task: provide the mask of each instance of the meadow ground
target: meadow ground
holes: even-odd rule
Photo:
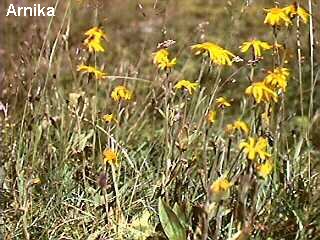
[[[0,120],[1,133],[0,170],[0,239],[150,239],[184,240],[189,239],[268,240],[287,239],[320,239],[319,175],[320,167],[320,68],[319,41],[320,5],[319,1],[303,0],[299,1],[243,0],[220,1],[216,0],[100,0],[45,0],[40,4],[56,7],[56,17],[1,17]],[[38,1],[1,1],[1,10],[6,9],[10,3],[27,5]]]

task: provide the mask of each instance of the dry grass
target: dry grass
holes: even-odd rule
[[[46,6],[57,6],[57,16],[53,18],[4,18],[0,51],[3,67],[1,87],[1,104],[0,199],[0,239],[168,239],[172,240],[195,239],[320,239],[319,177],[320,165],[319,22],[320,5],[314,0],[312,4],[313,35],[310,35],[310,23],[297,25],[296,18],[290,28],[281,28],[276,37],[285,48],[278,53],[269,50],[257,64],[250,64],[250,54],[240,53],[239,46],[253,36],[273,44],[275,37],[271,27],[263,24],[265,13],[262,9],[273,7],[274,1],[232,1],[194,0],[179,1],[123,0],[104,1],[46,0]],[[244,94],[251,81],[262,80],[269,70],[275,67],[278,57],[286,61],[285,67],[290,69],[287,91],[279,95],[278,103],[258,104]],[[249,135],[255,138],[264,137],[269,141],[268,149],[274,165],[272,173],[265,179],[258,175],[258,167],[264,162],[248,160],[244,151],[239,148],[239,143],[248,137],[243,133],[228,134],[225,127],[239,118],[247,122],[251,130]],[[204,57],[194,55],[189,46],[205,41],[216,42],[245,60],[229,66],[217,66]],[[152,62],[152,53],[157,50],[157,44],[169,39],[177,41],[169,48],[170,56],[177,57],[177,64],[171,72],[158,71]],[[106,53],[90,54],[83,44],[84,32],[94,26],[101,26],[107,34]],[[117,85],[125,85],[134,92],[133,101],[116,103],[109,95]],[[81,63],[95,65],[107,72],[108,76],[104,81],[78,72],[76,67]],[[201,85],[192,95],[173,87],[180,79],[189,79]],[[223,175],[233,184],[222,196],[212,190],[211,184]],[[103,160],[104,148],[117,150],[120,166],[106,164]],[[216,108],[215,100],[221,96],[231,99],[231,107],[223,110]],[[120,122],[109,124],[103,121],[102,116],[112,112]],[[207,113],[214,109],[219,113],[215,123],[208,124]],[[263,122],[261,116],[267,107],[271,109],[270,124]],[[82,94],[74,103],[70,97],[70,93]],[[308,10],[309,0],[299,2]],[[176,236],[170,235],[170,225],[174,230]],[[11,1],[2,1],[4,8]],[[310,48],[311,36],[315,48]],[[289,1],[283,1],[280,6],[285,6]]]

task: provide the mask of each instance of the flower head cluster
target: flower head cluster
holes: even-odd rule
[[[237,120],[232,124],[228,124],[226,127],[226,131],[231,134],[235,134],[233,133],[237,131],[247,134],[250,132],[250,129],[246,122],[245,122],[241,120]]]
[[[169,70],[173,68],[176,64],[176,58],[169,60],[169,54],[168,50],[164,49],[161,49],[159,50],[152,55],[154,55],[153,59],[153,63],[158,66],[159,69],[162,70]]]
[[[299,6],[299,8],[296,3],[295,3],[283,8],[279,8],[277,7],[269,9],[264,9],[267,13],[264,23],[273,26],[279,26],[283,25],[287,26],[292,24],[292,19],[296,16],[297,16],[301,17],[304,23],[307,23],[310,15],[305,9]]]
[[[234,54],[227,50],[219,46],[214,43],[209,42],[205,42],[205,43],[198,44],[191,46],[192,50],[194,50],[196,55],[207,53],[214,64],[221,65],[232,65],[232,58],[235,58],[236,56]]]
[[[220,178],[218,179],[212,183],[211,187],[210,188],[211,192],[214,193],[218,193],[228,191],[233,184],[225,178]]]
[[[77,70],[85,73],[94,74],[95,78],[98,79],[105,79],[107,75],[103,72],[92,66],[87,66],[83,64],[82,64],[78,66]]]
[[[293,24],[292,23],[290,19],[287,14],[286,14],[282,8],[280,8],[274,7],[276,8],[266,9],[265,10],[267,13],[266,17],[264,21],[265,24],[268,24],[272,26],[277,26]]]
[[[287,83],[289,75],[289,71],[287,68],[283,68],[277,67],[279,68],[275,68],[272,72],[271,70],[264,80],[265,84],[272,87],[272,88],[279,89],[284,92],[286,91]]]
[[[109,164],[117,166],[119,164],[118,157],[118,153],[115,151],[111,149],[108,148],[103,151],[103,156],[104,162],[109,163]]]
[[[278,100],[278,96],[275,91],[268,87],[265,83],[266,82],[254,82],[256,83],[252,83],[245,91],[246,94],[254,97],[255,101],[258,103],[263,102],[267,102],[267,103],[272,101],[277,102]]]
[[[288,6],[283,8],[283,11],[292,19],[297,16],[301,17],[304,23],[307,23],[310,15],[303,7],[297,6],[297,3],[294,3]]]
[[[102,40],[105,39],[106,39],[106,35],[103,31],[103,30],[98,27],[94,27],[85,32],[85,36],[87,36],[88,37],[84,40],[84,44],[89,50],[89,52],[104,52],[105,50],[103,46],[102,45]]]
[[[118,86],[112,91],[111,96],[115,101],[126,100],[130,100],[132,99],[132,95],[133,95],[132,91],[131,91],[124,86]]]
[[[261,57],[262,53],[262,51],[271,49],[272,47],[273,46],[267,43],[268,42],[264,42],[259,40],[253,39],[253,40],[246,42],[243,43],[240,47],[241,52],[246,52],[251,48],[252,48],[254,55],[255,58],[260,57]]]
[[[227,99],[223,97],[220,97],[216,99],[216,103],[218,108],[224,109],[224,108],[232,106],[231,105],[231,104]]]
[[[188,80],[180,80],[175,86],[176,89],[183,89],[181,88],[187,89],[190,95],[194,92],[191,91],[197,90],[195,89],[199,88],[199,83],[195,83],[191,82]]]
[[[115,114],[107,114],[103,115],[102,119],[107,123],[111,123],[113,122],[118,123],[118,121],[114,115]]]
[[[249,137],[247,141],[243,141],[239,144],[239,148],[242,149],[244,149],[244,151],[247,155],[247,158],[250,160],[256,160],[257,156],[261,157],[260,158],[260,159],[265,160],[266,158],[272,156],[267,152],[268,142],[266,138],[260,137],[258,139],[252,138],[254,137]]]
[[[258,166],[258,174],[264,178],[265,179],[272,173],[273,169],[273,163],[271,159],[269,159],[265,161],[266,162]]]
[[[227,199],[230,195],[230,189],[233,185],[233,183],[228,180],[225,176],[221,176],[221,177],[214,181],[210,187],[209,192],[209,199],[216,202]]]

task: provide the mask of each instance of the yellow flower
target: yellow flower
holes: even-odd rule
[[[194,83],[187,80],[180,80],[175,86],[176,89],[180,89],[183,88],[187,89],[190,95],[192,94],[192,90],[196,90],[199,86],[199,83]]]
[[[105,114],[102,118],[105,122],[109,123],[113,122],[118,123],[117,119],[115,118],[114,114]]]
[[[232,105],[225,99],[227,98],[221,97],[220,97],[216,99],[216,103],[218,107],[224,109],[225,107],[229,107]]]
[[[207,119],[209,123],[214,123],[217,119],[217,112],[215,111],[210,111],[207,116]]]
[[[242,131],[246,134],[248,134],[250,130],[246,122],[245,122],[241,120],[238,120],[234,122],[233,125],[234,129],[240,131],[240,132]]]
[[[235,134],[233,133],[237,130],[241,132],[245,132],[243,133],[248,134],[250,130],[248,126],[244,121],[240,120],[236,120],[233,124],[227,124],[225,130],[228,134]]]
[[[96,79],[105,79],[107,75],[103,72],[92,66],[87,66],[82,64],[77,67],[77,71],[80,71],[85,73],[94,74]]]
[[[292,23],[290,19],[282,8],[272,8],[270,9],[265,9],[265,10],[267,13],[266,17],[264,21],[265,24],[268,24],[272,26],[277,26],[293,24]]]
[[[271,89],[267,86],[266,86],[264,82],[255,82],[257,83],[252,83],[252,85],[248,87],[245,91],[246,94],[249,95],[253,96],[256,102],[259,103],[262,101],[266,102],[270,102],[272,101],[277,102],[278,98],[277,94]]]
[[[159,69],[164,70],[173,68],[176,64],[176,58],[174,58],[171,60],[169,60],[169,54],[168,50],[164,49],[161,49],[154,53],[153,63],[158,66]]]
[[[293,18],[298,15],[302,19],[304,23],[307,23],[310,15],[305,9],[299,6],[299,8],[296,3],[295,3],[283,8],[283,11],[291,18]]]
[[[255,39],[248,42],[244,42],[240,47],[241,52],[246,52],[250,49],[248,48],[252,48],[254,52],[254,56],[256,57],[260,57],[262,55],[262,51],[260,50],[268,50],[272,48],[272,45],[271,45],[266,42],[260,41]]]
[[[270,72],[269,73],[266,77],[264,81],[266,85],[268,85],[272,87],[275,87],[280,89],[284,92],[286,91],[287,83],[288,78],[290,74],[289,75],[289,71],[287,68],[283,68],[277,67],[279,68],[275,68],[274,71]]]
[[[113,165],[117,165],[119,164],[118,159],[118,153],[115,151],[111,149],[105,149],[103,152],[103,158],[105,162],[110,164]]]
[[[232,65],[232,58],[236,57],[234,54],[227,50],[213,43],[209,42],[205,42],[205,43],[198,44],[191,46],[191,49],[194,50],[196,55],[202,54],[207,52],[212,62],[218,65]]]
[[[244,151],[247,155],[247,158],[250,160],[255,160],[257,155],[261,158],[259,159],[265,160],[266,158],[271,156],[270,154],[266,152],[268,146],[268,142],[265,138],[259,137],[258,140],[255,139],[251,137],[248,137],[250,138],[246,141],[242,141],[239,145],[239,149],[244,149]]]
[[[128,90],[125,86],[118,86],[112,91],[111,96],[115,101],[126,100],[131,100],[132,96],[132,91]]]
[[[219,193],[228,191],[233,184],[226,179],[224,178],[220,178],[218,179],[212,183],[211,187],[210,188],[211,192],[214,193]]]
[[[87,36],[87,37],[84,41],[84,45],[88,47],[90,53],[91,52],[103,52],[105,51],[102,45],[101,41],[106,38],[106,37],[105,33],[101,29],[97,27],[94,27],[85,32],[85,36]]]
[[[264,178],[265,179],[272,173],[273,169],[273,164],[272,160],[268,159],[267,161],[266,159],[266,162],[258,166],[258,174]]]

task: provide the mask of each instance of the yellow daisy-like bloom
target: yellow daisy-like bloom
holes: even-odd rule
[[[119,164],[118,157],[118,153],[115,151],[111,149],[105,149],[103,152],[103,158],[106,163],[108,163],[112,165],[117,165]]]
[[[132,91],[128,90],[125,86],[118,86],[112,91],[111,96],[115,101],[126,100],[131,100],[132,98]]]
[[[272,8],[270,9],[265,9],[265,10],[267,13],[266,17],[264,21],[265,24],[268,24],[272,26],[276,26],[287,25],[285,26],[292,24],[291,20],[282,8]]]
[[[183,88],[187,89],[190,95],[192,94],[192,91],[197,89],[198,87],[199,89],[199,83],[194,83],[187,80],[180,80],[175,86],[176,89],[180,89]]]
[[[115,118],[114,114],[106,114],[101,118],[107,123],[112,123],[113,122],[118,123],[117,119]]]
[[[84,40],[84,44],[89,50],[89,52],[104,52],[105,50],[101,42],[104,39],[106,39],[106,35],[103,31],[103,30],[97,27],[93,27],[83,34],[88,37]]]
[[[239,131],[244,133],[247,134],[249,133],[250,129],[246,123],[247,122],[245,122],[241,120],[237,120],[232,124],[227,124],[225,130],[228,134],[233,134],[236,132],[234,131]]]
[[[251,137],[248,137],[250,138],[246,141],[242,141],[239,145],[239,149],[244,149],[244,151],[247,155],[247,158],[250,160],[255,160],[258,155],[261,158],[259,159],[265,160],[266,158],[271,156],[270,154],[266,152],[268,146],[268,142],[265,138],[261,137],[257,138],[259,139],[257,140]]]
[[[216,103],[218,107],[223,109],[227,107],[230,107],[231,105],[227,100],[227,99],[223,97],[220,97],[216,99]]]
[[[244,133],[247,134],[249,133],[250,129],[246,122],[245,122],[241,120],[238,120],[234,122],[233,125],[234,129]]]
[[[169,54],[168,50],[164,49],[160,49],[160,50],[153,54],[154,55],[153,59],[153,63],[158,66],[159,69],[164,70],[170,69],[174,67],[176,64],[176,58],[174,58],[171,60],[169,60]]]
[[[217,112],[215,111],[210,111],[207,116],[207,118],[208,122],[212,124],[213,123],[217,120]]]
[[[231,182],[224,178],[220,178],[218,179],[212,183],[211,187],[210,188],[211,192],[214,193],[219,193],[228,191],[233,184]]]
[[[303,8],[299,6],[299,8],[296,3],[283,8],[283,11],[291,18],[293,18],[298,15],[302,19],[304,23],[308,23],[309,18],[310,14]]]
[[[249,95],[253,96],[256,102],[259,103],[262,101],[265,102],[270,102],[272,101],[277,102],[278,98],[277,94],[271,89],[263,82],[258,82],[254,83],[245,90],[245,92],[248,96]]]
[[[273,169],[273,164],[272,160],[268,159],[267,161],[266,159],[266,162],[258,166],[258,174],[264,178],[264,179],[268,179],[266,178],[272,173]]]
[[[195,51],[195,55],[203,54],[204,53],[208,53],[209,56],[212,62],[218,65],[232,65],[232,58],[236,57],[234,54],[227,50],[213,43],[209,42],[205,42],[205,43],[198,44],[191,46],[191,49]]]
[[[77,71],[80,71],[85,73],[94,74],[95,78],[98,79],[105,79],[107,76],[107,74],[96,68],[92,66],[87,66],[82,64],[77,67]]]
[[[279,68],[275,68],[274,71],[270,72],[269,73],[264,80],[265,84],[272,87],[280,89],[284,92],[286,91],[287,84],[288,78],[290,74],[288,69],[287,68],[283,68],[277,67]]]
[[[258,40],[254,39],[254,40],[248,42],[244,42],[240,47],[241,52],[246,52],[251,48],[252,48],[254,52],[254,56],[256,57],[260,57],[262,54],[262,50],[268,50],[272,48],[272,45],[271,45],[266,42],[265,42]]]

